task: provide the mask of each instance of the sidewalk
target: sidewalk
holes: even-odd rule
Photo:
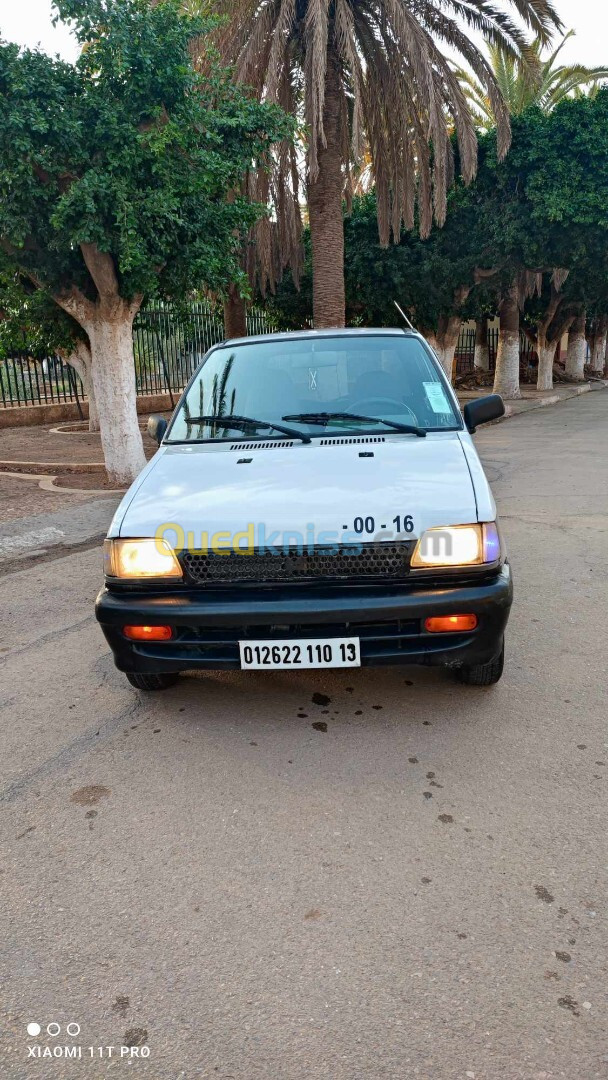
[[[556,384],[552,390],[542,391],[526,386],[522,388],[522,395],[520,399],[514,400],[505,400],[505,419],[540,408],[558,404],[569,399],[586,393],[604,389],[608,386],[608,381],[602,380],[591,382],[563,384]],[[492,392],[490,388],[483,387],[472,391],[458,390],[457,395],[462,407],[469,402]]]

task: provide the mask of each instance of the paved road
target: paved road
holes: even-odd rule
[[[483,431],[479,443],[499,500],[517,583],[506,677],[494,690],[456,687],[447,674],[408,670],[191,677],[170,693],[142,700],[115,671],[91,615],[101,567],[97,551],[81,551],[4,576],[1,581],[2,800],[0,858],[3,926],[0,965],[4,1020],[0,1036],[5,1074],[13,1078],[132,1077],[234,1080],[593,1080],[608,1075],[606,996],[606,644],[608,511],[607,396],[599,393]],[[28,1058],[28,1047],[83,1046],[81,1060]],[[90,1059],[86,1048],[128,1045],[135,1058]],[[41,1036],[28,1038],[26,1024],[42,1024]],[[44,1031],[49,1021],[63,1027],[56,1039]],[[80,1024],[80,1036],[68,1037],[66,1024]]]

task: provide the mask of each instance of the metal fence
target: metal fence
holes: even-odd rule
[[[474,360],[476,331],[470,327],[461,331],[455,355],[456,369],[456,374],[464,374],[474,369]],[[536,356],[535,346],[523,332],[520,335],[520,366],[526,368],[531,366]],[[495,371],[496,357],[498,349],[499,333],[498,328],[489,328],[488,336],[489,371]]]
[[[456,374],[461,374],[473,369],[474,365],[474,359],[476,332],[475,329],[463,329],[460,334],[455,354]]]
[[[74,369],[55,356],[41,359],[32,359],[28,354],[12,354],[10,359],[0,360],[0,407],[23,406],[72,402],[81,399],[83,395],[81,382]]]
[[[137,393],[142,396],[169,392],[172,405],[208,349],[225,337],[222,315],[202,301],[176,307],[157,301],[148,304],[138,315],[134,323],[133,334]],[[57,357],[34,359],[25,354],[17,354],[8,359],[0,360],[0,407],[21,406],[75,402],[79,408],[83,395],[82,384],[74,369]],[[474,370],[475,330],[471,328],[461,332],[456,352],[456,375]],[[272,324],[263,311],[252,309],[247,314],[248,334],[273,333],[281,327]],[[523,366],[530,366],[535,353],[533,344],[522,333],[520,344],[520,361]],[[488,331],[489,369],[494,371],[498,344],[498,329]]]
[[[158,302],[151,302],[137,315],[133,329],[137,395],[146,395],[169,392],[172,402],[178,396],[207,350],[225,337],[222,315],[203,302],[174,307]],[[57,356],[37,359],[25,354],[15,353],[10,359],[0,360],[0,407],[25,406],[74,402],[79,406],[83,396],[82,384],[74,369]],[[278,329],[263,312],[252,308],[247,315],[248,334],[270,333]]]

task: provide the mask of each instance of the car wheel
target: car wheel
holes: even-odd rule
[[[177,673],[149,673],[127,672],[126,677],[131,685],[136,688],[143,691],[158,691],[170,688],[176,683],[179,677]]]
[[[485,664],[462,666],[457,672],[457,676],[460,682],[468,685],[481,686],[487,686],[492,685],[498,682],[503,674],[505,650],[503,641],[500,653],[491,661]]]

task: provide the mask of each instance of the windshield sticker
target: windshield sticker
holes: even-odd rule
[[[452,414],[452,409],[448,401],[443,388],[440,383],[434,382],[424,382],[424,388],[429,403],[433,411],[437,414]]]
[[[317,390],[317,370],[312,370],[314,369],[309,368],[309,388],[312,392],[312,390]]]

